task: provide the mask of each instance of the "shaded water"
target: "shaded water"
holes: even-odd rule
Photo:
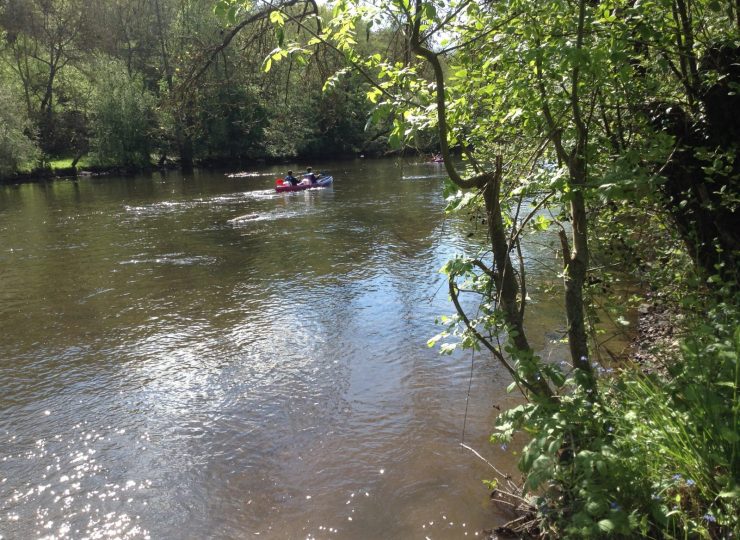
[[[468,399],[465,441],[501,467],[513,469],[511,455],[486,443],[497,409],[509,403],[507,375],[483,355],[471,359],[470,352],[441,357],[425,343],[438,330],[433,317],[452,312],[439,268],[449,256],[475,247],[466,223],[443,219],[442,169],[428,164],[360,161],[312,164],[335,174],[334,188],[276,195],[271,187],[280,170],[267,168],[241,179],[210,173],[126,178],[107,177],[0,188],[0,538],[101,538],[463,538],[504,519],[490,506],[482,479],[492,477],[485,464],[460,446]],[[549,347],[547,333],[562,326],[557,304],[539,297],[532,286],[531,339],[540,350]]]

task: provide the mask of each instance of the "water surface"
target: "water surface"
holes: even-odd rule
[[[171,174],[128,178],[106,177],[0,187],[0,502],[0,538],[14,538],[462,538],[498,524],[506,517],[491,507],[482,479],[493,477],[486,464],[459,446],[462,438],[501,468],[513,470],[512,455],[486,442],[498,407],[511,403],[506,374],[487,357],[466,352],[442,357],[425,342],[440,330],[433,318],[452,311],[439,269],[448,257],[477,248],[469,222],[443,218],[442,167],[403,161],[361,161],[311,164],[334,173],[333,188],[275,195],[271,185],[284,171],[273,168],[254,169],[249,177],[230,178],[221,173]],[[563,354],[549,340],[562,325],[556,305],[531,287],[530,334],[537,348],[552,356]]]

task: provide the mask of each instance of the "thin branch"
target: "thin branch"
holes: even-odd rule
[[[314,12],[318,15],[318,8],[314,0],[287,0],[278,6],[268,6],[264,9],[248,17],[241,21],[226,33],[221,43],[212,48],[208,53],[208,57],[198,70],[194,73],[191,73],[183,85],[186,87],[198,80],[207,70],[219,54],[220,52],[224,50],[239,33],[245,27],[258,21],[266,19],[277,7],[284,9],[293,6],[302,2],[309,2],[314,8]]]
[[[524,259],[521,247],[521,243],[517,237],[515,245],[517,250],[517,254],[519,262],[520,286],[520,297],[521,299],[519,308],[520,312],[520,317],[524,319],[526,304],[527,289],[526,286],[526,277]]]
[[[510,475],[504,473],[499,470],[488,460],[481,455],[481,454],[471,447],[463,443],[460,443],[460,446],[472,452],[473,454],[484,462],[502,478],[507,480],[510,479]]]
[[[519,237],[525,226],[544,205],[550,198],[556,194],[556,190],[553,190],[542,199],[530,212],[524,219],[521,224],[518,228],[516,233],[511,240],[510,245],[512,245],[518,241]]]
[[[380,91],[386,97],[392,100],[407,104],[416,107],[420,106],[420,104],[409,99],[404,98],[400,99],[392,94],[371,76],[362,65],[345,56],[345,60],[372,86]],[[288,15],[289,20],[301,28],[305,30],[314,38],[320,39],[322,43],[330,48],[337,53],[344,56],[341,50],[329,41],[328,41],[318,33],[309,28],[300,20]]]
[[[482,187],[490,178],[490,174],[481,174],[466,180],[461,177],[451,160],[448,137],[448,129],[446,114],[445,83],[444,74],[438,56],[432,51],[422,45],[420,35],[420,25],[422,13],[422,0],[416,0],[416,11],[410,43],[413,50],[427,61],[432,67],[435,75],[436,89],[436,99],[440,148],[446,171],[452,182],[464,189]]]
[[[522,393],[525,394],[521,387],[523,386],[533,393],[537,393],[534,388],[525,381],[520,379],[516,371],[508,362],[501,352],[496,348],[474,327],[460,304],[454,280],[451,275],[449,282],[449,290],[450,296],[458,314],[463,321],[467,329],[475,336],[477,341],[484,345],[497,359],[505,368],[510,374]]]
[[[496,277],[495,276],[495,272],[479,260],[475,259],[471,261],[473,265],[479,268],[487,275],[492,278]]]
[[[428,32],[424,37],[425,40],[430,36],[434,34],[446,26],[450,22],[456,18],[459,13],[463,10],[468,7],[471,2],[467,1],[461,3],[456,9],[448,14],[443,21],[442,21]]]
[[[469,40],[447,48],[440,50],[439,54],[447,54],[461,48],[467,47],[485,38],[504,27],[508,26],[510,22],[520,16],[519,11],[503,21],[498,25],[484,32],[477,35]],[[431,31],[428,35],[434,34]],[[426,39],[427,35],[423,38]]]
[[[570,162],[570,158],[562,143],[561,129],[554,120],[549,104],[543,78],[542,60],[539,43],[537,43],[538,47],[538,51],[535,58],[535,72],[542,105],[543,114],[550,130],[549,136],[554,145],[559,159],[567,164]]]

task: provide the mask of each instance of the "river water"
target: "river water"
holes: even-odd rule
[[[334,173],[333,188],[277,195],[271,187],[284,170],[266,167],[234,179],[222,173],[168,174],[128,178],[106,177],[0,187],[0,537],[4,539],[47,538],[265,538],[436,539],[476,537],[476,532],[499,525],[507,516],[491,506],[482,479],[495,477],[486,464],[460,445],[461,439],[502,469],[515,471],[512,453],[487,442],[497,410],[516,399],[504,391],[510,380],[487,356],[461,352],[442,357],[425,342],[440,330],[434,316],[453,312],[439,269],[447,258],[477,248],[474,222],[443,217],[442,168],[425,162],[361,161],[311,164]],[[549,333],[563,327],[558,303],[531,286],[530,340],[553,358],[565,355]]]

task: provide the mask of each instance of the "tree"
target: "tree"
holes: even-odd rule
[[[39,152],[35,142],[27,134],[31,131],[30,123],[21,104],[5,85],[0,85],[0,177],[10,175],[22,168],[32,166],[39,157]]]
[[[334,20],[314,37],[344,54],[346,62],[372,83],[367,96],[376,106],[374,118],[389,117],[395,126],[389,139],[399,145],[417,130],[435,126],[457,208],[482,206],[489,234],[491,264],[481,256],[454,259],[445,268],[457,314],[433,343],[454,334],[464,347],[487,348],[506,368],[531,402],[499,416],[498,436],[504,440],[523,427],[531,438],[519,465],[527,475],[526,489],[545,493],[544,503],[557,511],[539,517],[545,525],[577,538],[609,533],[628,535],[677,527],[692,534],[708,534],[697,508],[714,508],[723,516],[737,515],[737,438],[717,429],[701,437],[707,446],[727,453],[707,460],[701,449],[671,442],[708,468],[713,459],[718,468],[701,472],[707,479],[687,518],[674,519],[650,500],[665,488],[660,467],[646,492],[628,480],[640,473],[618,460],[635,458],[626,441],[610,434],[617,419],[606,413],[612,404],[630,408],[618,395],[603,396],[591,363],[596,347],[587,314],[595,311],[589,291],[602,270],[590,266],[591,231],[609,227],[603,220],[637,219],[656,226],[659,222],[636,204],[645,204],[648,211],[664,206],[704,276],[734,291],[737,283],[737,132],[720,112],[737,109],[737,5],[673,0],[638,3],[608,3],[519,0],[505,3],[449,2],[400,0],[392,3],[344,2],[336,7]],[[520,246],[527,229],[546,230],[551,224],[559,228],[572,377],[564,387],[564,373],[536,358],[526,338],[524,321],[527,291]],[[356,46],[357,28],[362,20],[404,29],[409,54],[406,62],[392,62],[380,55],[362,55]],[[707,357],[728,388],[738,388],[724,360]],[[621,509],[614,491],[639,489],[630,509]],[[482,298],[474,311],[463,310],[459,295],[472,290]],[[450,156],[455,146],[463,153],[469,168],[461,173]],[[717,328],[717,348],[733,346],[723,323]],[[667,383],[664,394],[680,409],[681,399]],[[308,48],[290,44],[283,52],[308,55]],[[717,309],[735,314],[736,296]],[[635,226],[612,222],[626,235],[635,235]],[[711,377],[704,380],[706,392],[721,392]],[[723,522],[724,532],[738,529],[731,517]],[[696,370],[694,350],[684,358]],[[509,344],[504,350],[498,338],[505,331]],[[737,415],[737,399],[724,412]],[[449,352],[456,344],[448,342],[441,349]],[[615,236],[626,246],[629,238]],[[697,419],[706,416],[697,406]],[[520,215],[527,203],[533,209]]]
[[[40,124],[41,147],[48,152],[58,151],[62,142],[55,137],[55,110],[56,100],[55,91],[60,72],[79,55],[78,40],[86,25],[86,12],[84,3],[78,0],[34,0],[30,2],[11,0],[6,4],[1,24],[6,31],[6,46],[11,51],[12,65],[22,83],[28,114]]]

